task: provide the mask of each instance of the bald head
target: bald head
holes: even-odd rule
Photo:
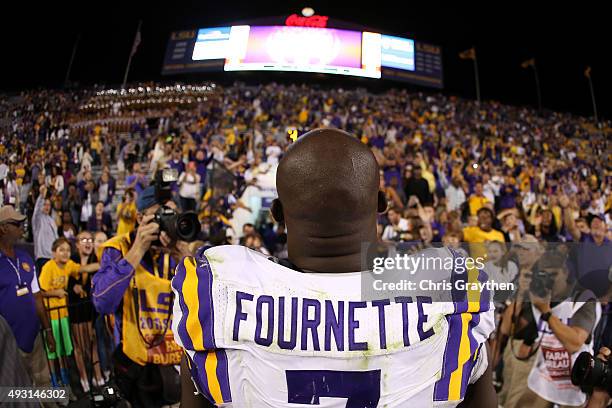
[[[325,128],[313,130],[299,138],[290,148],[279,164],[277,175],[277,187],[280,200],[283,205],[285,215],[311,221],[356,221],[360,218],[375,215],[377,207],[377,194],[379,183],[378,163],[370,149],[353,136],[341,130]]]
[[[288,232],[289,258],[298,266],[316,271],[340,271],[334,264],[334,258],[345,258],[350,255],[359,256],[360,244],[376,239],[376,213],[380,211],[379,170],[375,157],[369,148],[353,136],[341,130],[325,128],[311,131],[299,138],[290,148],[279,164],[276,181],[279,198],[273,205],[273,214],[276,219],[286,223]],[[358,268],[358,262],[351,262],[349,268]]]

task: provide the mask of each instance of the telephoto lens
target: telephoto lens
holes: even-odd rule
[[[571,379],[573,384],[580,387],[585,392],[590,393],[595,388],[606,390],[608,394],[612,394],[612,372],[610,368],[610,363],[593,357],[589,352],[582,352],[575,361],[571,375]]]
[[[192,242],[196,240],[201,230],[201,226],[197,214],[194,212],[186,212],[178,215],[175,224],[175,228],[178,239],[188,242]]]
[[[165,206],[161,206],[155,214],[154,222],[158,223],[161,231],[165,231],[172,241],[180,240],[188,242],[192,242],[196,240],[201,230],[201,226],[197,214],[194,212],[187,212],[179,214],[172,208]]]

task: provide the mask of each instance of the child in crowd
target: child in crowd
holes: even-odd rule
[[[60,385],[60,381],[65,385],[69,385],[68,365],[65,357],[71,355],[73,348],[71,339],[67,305],[67,290],[69,277],[78,277],[80,266],[71,260],[71,245],[69,240],[63,236],[53,241],[52,248],[53,259],[44,264],[39,277],[39,284],[43,294],[45,306],[49,314],[53,335],[55,339],[56,347],[54,352],[46,351],[50,361],[52,385],[56,387]],[[60,377],[58,377],[54,361],[58,359],[60,370]]]

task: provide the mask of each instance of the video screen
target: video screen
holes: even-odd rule
[[[231,40],[231,49],[224,68],[227,71],[256,70],[295,71],[329,73],[380,78],[380,53],[371,52],[371,48],[367,43],[362,41],[364,33],[346,30],[305,27],[275,26],[250,26],[248,36],[237,36],[235,43],[233,33]],[[364,53],[364,43],[366,48]]]
[[[234,27],[217,27],[215,28],[207,28],[199,29],[198,32],[192,56],[192,60],[196,61],[198,60],[225,59],[228,54],[230,43],[231,34]]]
[[[394,36],[382,35],[381,38],[381,66],[386,67],[414,71],[415,69],[415,53],[414,40]]]
[[[412,39],[371,32],[329,28],[286,26],[257,26],[242,25],[198,29],[194,34],[193,50],[190,61],[197,65],[215,63],[226,71],[291,71],[336,74],[375,78],[375,79],[418,74],[435,68],[432,61],[427,60],[428,56],[422,53],[418,57],[416,43]],[[415,82],[418,78],[409,77]]]

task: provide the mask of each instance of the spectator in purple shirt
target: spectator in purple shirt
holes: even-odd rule
[[[518,196],[518,191],[515,185],[506,184],[500,188],[500,210],[512,208],[516,208],[516,199]]]
[[[182,174],[185,170],[185,165],[182,159],[182,154],[180,150],[175,150],[172,154],[172,159],[167,162],[170,168],[176,170],[178,175]],[[178,188],[177,182],[172,182],[172,191],[177,192]]]
[[[96,232],[100,231],[104,232],[109,235],[111,235],[113,231],[112,220],[110,214],[104,210],[105,206],[103,201],[97,201],[94,212],[90,217],[87,224],[87,230],[91,232]]]
[[[125,182],[126,188],[133,188],[138,195],[146,188],[147,184],[146,177],[143,170],[142,172],[140,163],[134,163],[132,168],[132,172],[126,178]]]
[[[603,295],[608,291],[610,284],[608,277],[610,269],[612,265],[612,246],[609,239],[606,237],[607,231],[605,220],[601,217],[596,215],[592,215],[589,221],[590,233],[585,233],[580,231],[575,222],[570,205],[570,200],[566,194],[559,198],[559,203],[563,211],[563,218],[564,224],[576,243],[571,252],[574,256],[570,256],[570,268],[574,276],[583,287],[592,290],[595,295],[599,297]]]
[[[200,177],[200,191],[203,195],[206,190],[206,184],[207,168],[208,164],[212,161],[214,157],[212,154],[207,157],[207,153],[205,149],[199,149],[196,153],[194,159],[196,166],[196,172]]]
[[[51,330],[47,312],[46,313],[38,283],[35,264],[30,255],[25,251],[16,247],[24,232],[24,222],[27,218],[16,211],[9,205],[0,208],[0,314],[6,321],[15,339],[29,375],[37,387],[50,386],[50,376],[44,352],[45,348],[43,336],[40,331],[42,325],[47,345],[51,350],[55,350],[55,343]],[[3,356],[3,366],[5,363],[5,356]]]

